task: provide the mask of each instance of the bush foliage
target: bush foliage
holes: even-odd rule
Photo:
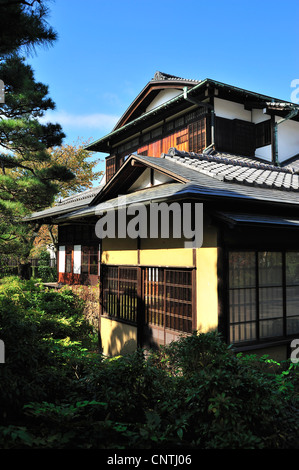
[[[40,253],[39,259],[39,263],[37,271],[38,273],[38,277],[44,282],[55,282],[57,279],[57,270],[56,266],[52,267],[50,264],[50,254],[48,251],[44,251]]]
[[[21,282],[16,277],[3,280],[0,286],[0,338],[5,342],[6,362],[0,365],[0,446],[7,449],[47,448],[54,449],[78,448],[107,449],[180,449],[229,449],[298,448],[298,403],[299,377],[297,364],[287,362],[278,363],[265,357],[235,355],[216,332],[193,334],[156,351],[139,350],[129,355],[115,358],[106,358],[96,351],[96,335],[83,318],[83,303],[69,290],[51,291],[32,281]]]

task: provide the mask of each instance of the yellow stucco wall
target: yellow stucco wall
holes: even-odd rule
[[[155,266],[190,267],[194,266],[194,256],[193,249],[184,247],[184,240],[178,239],[140,239],[138,256],[137,240],[127,239],[104,239],[102,243],[102,262],[107,264],[126,265]],[[204,240],[202,248],[196,248],[196,291],[197,329],[205,332],[218,327],[218,287],[217,264],[218,251],[217,246],[217,232],[205,219],[204,226]],[[110,355],[122,354],[124,350],[128,350],[128,345],[136,348],[136,328],[102,317],[101,324],[101,334],[104,353]]]
[[[204,332],[217,328],[218,324],[218,283],[217,262],[218,258],[217,237],[217,232],[215,228],[209,226],[207,221],[204,227],[204,241],[202,247],[196,250],[196,264],[197,268],[196,273],[196,294],[197,316],[197,329]]]
[[[141,266],[175,266],[182,267],[184,266],[193,267],[193,256],[192,249],[188,248],[184,248],[184,241],[177,239],[141,239],[140,244],[139,257]],[[102,243],[102,252],[101,261],[106,264],[129,265],[138,265],[138,259],[137,240],[127,239],[104,239]]]
[[[155,266],[192,267],[193,265],[193,254],[192,249],[184,247],[184,241],[176,239],[160,239],[154,240],[146,239],[142,239],[140,245],[140,265],[147,266]]]
[[[137,328],[131,325],[109,319],[110,318],[101,317],[101,336],[103,353],[108,356],[124,355],[136,350],[137,344]]]
[[[105,238],[102,242],[102,252],[101,259],[102,263],[108,264],[125,265],[137,265],[138,261],[137,250],[137,240],[131,239],[111,239]]]

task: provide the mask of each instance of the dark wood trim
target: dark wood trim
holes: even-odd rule
[[[139,348],[143,346],[144,342],[144,326],[145,320],[144,303],[142,293],[143,289],[142,288],[143,284],[142,279],[143,281],[142,268],[138,266],[137,271],[137,345]]]
[[[255,277],[256,285],[255,283],[256,299],[256,322],[255,320],[256,326],[256,337],[259,342],[260,340],[260,317],[259,298],[259,265],[258,254],[258,250],[256,250],[255,253]]]
[[[193,331],[197,330],[197,249],[193,248],[192,252],[193,260],[193,265],[194,269],[192,271],[192,327]]]
[[[274,130],[275,128],[275,116],[273,115],[271,115],[271,149],[272,163],[275,164],[276,156],[275,151],[276,153],[276,139]]]
[[[172,82],[164,82],[150,83],[147,85],[148,89],[143,91],[134,101],[129,108],[121,118],[116,127],[115,130],[120,128],[127,124],[130,119],[136,111],[142,104],[149,95],[149,94],[153,93],[153,100],[160,91],[168,89],[177,89],[179,88],[183,90],[184,86],[194,86],[194,84],[188,83],[184,81]],[[151,103],[147,101],[146,105],[144,104],[142,105],[146,107]]]
[[[154,169],[152,168],[150,168],[150,185],[151,187],[154,186]]]
[[[283,297],[283,334],[285,338],[287,335],[287,296],[286,292],[287,288],[286,283],[286,251],[282,251],[282,277]]]
[[[223,339],[227,342],[229,337],[229,309],[228,286],[228,278],[229,274],[228,269],[228,250],[225,248],[223,240],[223,234],[221,230],[219,230],[217,238],[217,272],[218,284],[217,288],[218,296],[218,332],[222,335]]]

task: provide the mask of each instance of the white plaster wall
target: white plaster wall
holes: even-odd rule
[[[245,110],[243,105],[218,98],[215,98],[215,114],[217,116],[229,119],[241,119],[249,122],[258,123],[270,119],[270,116],[264,113],[262,109]],[[292,120],[288,120],[278,125],[278,156],[280,163],[290,158],[299,153],[299,123]],[[255,155],[268,161],[271,161],[272,157],[271,145],[269,145],[256,149]],[[275,116],[276,121],[278,121],[282,118]]]
[[[259,158],[263,159],[267,161],[271,161],[272,159],[272,150],[271,145],[267,145],[256,149],[255,154],[256,157]]]
[[[215,114],[216,116],[225,118],[230,119],[239,119],[251,122],[252,117],[251,116],[251,111],[245,110],[242,104],[232,102],[218,98],[214,99]]]
[[[170,182],[174,181],[174,180],[166,175],[163,174],[157,171],[154,171],[154,185],[156,185]]]
[[[299,123],[295,121],[290,120],[282,122],[278,126],[278,157],[280,162],[281,162],[299,153]],[[277,122],[280,118],[281,117],[276,117]]]
[[[73,266],[73,272],[76,274],[81,274],[81,245],[74,245],[74,249]]]
[[[143,189],[149,187],[150,187],[150,170],[148,167],[139,177],[129,189],[128,192],[134,191],[138,189]]]
[[[58,270],[60,273],[64,273],[65,271],[65,246],[59,246],[59,261]]]
[[[150,169],[148,167],[142,174],[134,183],[129,189],[128,192],[136,191],[137,190],[151,187]],[[156,185],[175,181],[171,178],[158,171],[154,170],[154,173],[153,184]]]
[[[267,114],[264,113],[262,109],[253,109],[252,112],[252,122],[254,123],[258,123],[268,120],[272,118]]]
[[[278,157],[280,163],[294,156],[299,153],[299,122],[288,120],[278,124]],[[268,161],[272,161],[272,152],[271,145],[270,145],[256,149],[255,155]],[[277,123],[282,117],[277,116],[276,115],[275,119]]]
[[[174,89],[171,89],[167,90],[161,90],[146,109],[146,113],[147,112],[159,106],[173,98],[183,93],[183,91],[182,90]]]

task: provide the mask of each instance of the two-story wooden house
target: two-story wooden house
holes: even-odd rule
[[[299,335],[299,108],[295,104],[211,80],[188,80],[157,72],[132,103],[110,133],[89,145],[87,149],[106,154],[106,174],[101,186],[66,199],[52,208],[33,214],[30,220],[59,225],[58,282],[69,284],[100,284],[100,331],[104,353],[115,355],[139,346],[166,344],[181,334],[197,330],[206,331],[217,328],[228,342],[240,351],[260,351],[281,357],[289,357],[291,340]],[[160,231],[152,238],[140,230],[135,237],[117,231],[116,236],[99,239],[95,227],[104,214],[120,214],[126,207],[138,204],[148,208],[160,203],[184,205],[201,203],[203,210],[202,229],[203,241],[200,246],[186,244],[186,236],[176,237],[172,231],[166,238]],[[117,218],[117,224],[121,226],[121,218]]]

